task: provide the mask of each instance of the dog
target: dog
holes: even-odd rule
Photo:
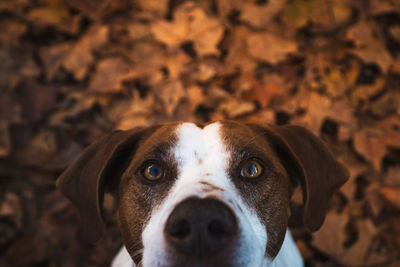
[[[348,179],[349,173],[332,155],[322,141],[304,128],[297,126],[276,126],[228,121],[218,121],[203,125],[191,123],[176,122],[124,131],[116,131],[90,145],[82,154],[57,180],[57,186],[79,209],[83,226],[90,241],[100,240],[104,232],[102,217],[102,200],[105,192],[111,192],[117,199],[119,228],[124,246],[113,260],[112,267],[131,266],[162,267],[183,266],[245,266],[249,267],[274,266],[303,266],[303,260],[288,228],[288,220],[290,216],[290,198],[294,187],[301,186],[303,197],[303,223],[311,232],[319,229],[324,220],[330,197]]]

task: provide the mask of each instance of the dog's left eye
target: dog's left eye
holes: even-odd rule
[[[261,164],[254,160],[249,160],[251,161],[247,161],[243,166],[241,170],[241,176],[247,178],[257,178],[261,175],[262,171],[262,167]]]
[[[147,179],[151,181],[155,181],[163,177],[164,173],[164,171],[161,167],[154,163],[148,163],[143,170],[143,176]]]

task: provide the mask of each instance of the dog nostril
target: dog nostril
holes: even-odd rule
[[[227,232],[228,232],[224,224],[221,222],[217,220],[213,220],[209,223],[208,228],[208,232],[213,236],[218,237],[222,236]]]
[[[191,231],[191,227],[189,222],[187,220],[183,219],[182,219],[180,220],[179,220],[174,223],[168,225],[168,229],[167,230],[170,235],[177,238],[183,238],[189,235]]]

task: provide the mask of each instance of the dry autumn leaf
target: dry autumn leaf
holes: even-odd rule
[[[207,15],[202,9],[192,2],[188,2],[183,4],[177,8],[174,14],[174,19],[171,23],[163,20],[155,22],[151,27],[152,32],[156,39],[170,46],[178,46],[186,42],[193,42],[195,51],[201,56],[213,54],[218,56],[219,52],[217,45],[221,39],[223,34],[223,28],[218,19],[209,17]]]
[[[249,35],[246,39],[249,53],[255,58],[272,64],[275,64],[286,59],[289,54],[295,54],[298,50],[298,44],[292,40],[286,39],[271,33],[265,32],[261,33],[254,33]]]
[[[89,85],[89,90],[100,92],[109,92],[118,91],[123,88],[122,84],[123,80],[134,77],[134,71],[132,71],[131,65],[121,58],[117,57],[107,58],[99,62],[97,66],[97,70]]]
[[[379,171],[381,167],[381,162],[383,158],[387,151],[386,146],[382,145],[382,136],[378,134],[378,135],[369,134],[364,131],[359,131],[354,133],[354,146],[355,150],[367,160],[372,163],[375,170]]]
[[[351,51],[352,53],[362,59],[365,63],[369,63],[376,64],[380,67],[383,73],[387,72],[392,64],[393,60],[392,56],[390,54],[386,49],[384,43],[379,39],[381,38],[377,33],[377,31],[374,26],[364,21],[362,21],[350,28],[347,33],[347,39],[353,41],[356,47],[356,48]]]
[[[399,209],[400,209],[400,188],[392,187],[388,187],[384,186],[379,189],[380,193],[384,196],[384,198]]]
[[[93,26],[89,31],[81,40],[76,43],[74,47],[70,50],[68,54],[63,61],[63,66],[69,71],[73,73],[76,79],[80,80],[84,78],[87,73],[88,68],[93,61],[94,60],[93,51],[106,43],[108,39],[108,35],[109,29],[107,26]]]
[[[266,4],[262,5],[247,2],[243,3],[242,11],[240,15],[241,19],[247,22],[251,25],[258,28],[264,28],[271,25],[271,21],[275,19],[276,15],[281,12],[286,3],[280,0],[269,0]]]

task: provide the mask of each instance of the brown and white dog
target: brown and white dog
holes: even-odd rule
[[[118,205],[118,222],[124,246],[112,263],[114,267],[139,265],[147,267],[162,266],[236,266],[258,267],[263,266],[303,266],[303,261],[287,227],[290,214],[289,202],[292,189],[298,185],[302,187],[304,207],[303,222],[311,231],[317,230],[323,222],[330,197],[348,179],[348,173],[334,158],[323,143],[307,130],[296,126],[267,126],[229,121],[220,121],[201,126],[191,123],[171,123],[159,126],[114,132],[88,147],[72,166],[65,171],[57,181],[58,187],[79,209],[84,227],[91,240],[97,240],[102,236],[104,229],[102,218],[102,200],[105,189],[115,193]]]

